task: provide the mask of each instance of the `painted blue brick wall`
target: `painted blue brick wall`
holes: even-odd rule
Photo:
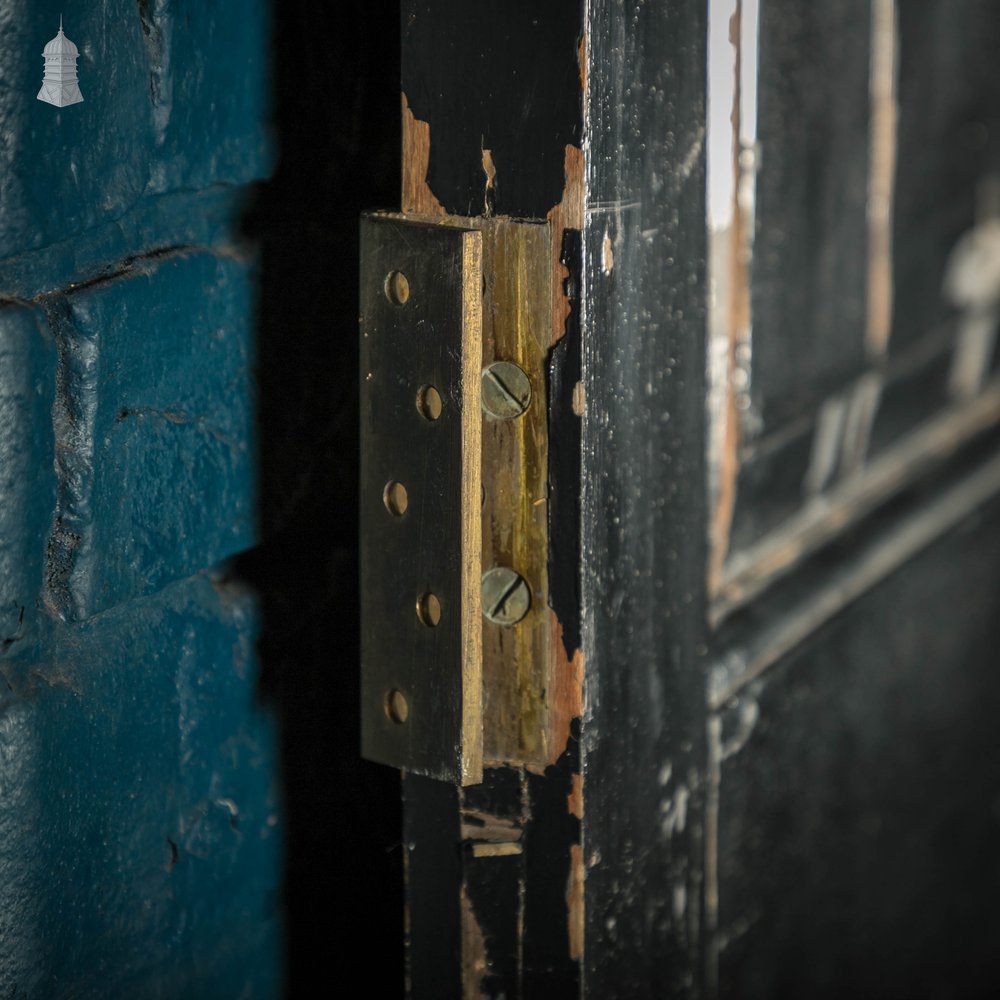
[[[246,262],[201,252],[185,252],[150,261],[124,278],[102,282],[44,302],[59,348],[62,376],[56,403],[56,442],[62,482],[52,543],[61,562],[57,574],[47,580],[49,606],[64,617],[81,618],[164,585],[248,548],[254,541],[253,395],[253,268]]]
[[[274,720],[258,695],[258,608],[252,596],[227,576],[226,561],[257,541],[254,358],[258,261],[238,233],[248,186],[272,170],[267,101],[269,82],[266,5],[260,0],[105,0],[84,4],[10,0],[0,6],[0,997],[274,997],[280,992],[282,937],[280,888],[283,835]],[[62,10],[68,36],[77,43],[84,104],[58,109],[37,101],[44,45],[55,33]]]
[[[266,99],[268,85],[266,5],[258,0],[108,0],[68,5],[64,1],[6,0],[0,11],[0,91],[5,135],[0,147],[0,257],[74,238],[87,230],[128,214],[144,201],[163,193],[245,183],[265,174],[270,168]],[[78,72],[84,103],[60,110],[35,99],[42,79],[44,44],[55,35],[64,8],[66,33],[79,47]]]
[[[260,778],[269,769],[273,753],[271,725],[253,690],[255,611],[252,600],[237,587],[200,575],[76,625],[51,629],[4,658],[0,702],[0,764],[4,772],[4,806],[0,813],[0,929],[3,933],[0,996],[229,997],[274,995],[278,895],[274,876],[280,854],[280,813],[274,789]]]

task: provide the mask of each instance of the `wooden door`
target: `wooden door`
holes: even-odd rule
[[[1000,121],[995,64],[1000,15],[989,3],[771,0],[475,4],[405,0],[402,12],[403,213],[415,220],[530,218],[549,226],[553,312],[547,343],[549,643],[542,672],[551,737],[543,754],[487,753],[482,781],[465,787],[410,773],[404,779],[409,994],[419,997],[966,996],[1000,982],[995,907],[1000,783],[996,654],[1000,541],[997,523],[999,390],[993,372],[1000,271],[996,223]]]

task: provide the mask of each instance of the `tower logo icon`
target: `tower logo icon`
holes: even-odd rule
[[[82,102],[83,97],[78,84],[76,63],[78,56],[78,47],[64,35],[61,16],[58,34],[45,45],[43,52],[45,66],[42,86],[37,96],[38,100],[62,107]]]

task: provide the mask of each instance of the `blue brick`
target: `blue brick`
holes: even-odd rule
[[[6,685],[0,698],[0,767],[4,776],[0,829],[0,927],[6,958],[0,962],[0,994],[23,996],[71,995],[81,998],[270,997],[276,994],[280,971],[279,873],[283,836],[275,780],[276,743],[273,722],[256,697],[255,605],[241,590],[200,575],[83,624],[54,627],[43,656],[14,656],[5,666]]]
[[[84,233],[35,250],[26,251],[0,261],[0,293],[27,300],[68,289],[77,284],[121,273],[135,259],[173,247],[213,247],[222,250],[230,250],[246,209],[247,193],[244,188],[216,187],[205,190],[180,192],[144,199],[122,216],[96,226]]]
[[[78,619],[155,590],[255,544],[254,404],[252,311],[255,273],[248,263],[201,252],[162,258],[122,280],[90,286],[52,304],[50,311],[70,372],[57,404],[68,412],[58,424],[63,492],[59,513],[69,570],[53,583],[52,602],[66,618]]]
[[[274,158],[268,131],[268,68],[263,55],[268,49],[266,5],[223,0],[208,4],[195,0],[114,0],[67,10],[66,33],[79,47],[78,73],[85,102],[61,110],[36,99],[43,72],[42,47],[55,35],[64,3],[49,1],[19,5],[15,16],[4,17],[0,40],[0,134],[7,137],[0,145],[0,259],[76,236],[125,215],[141,201],[167,192],[246,183],[269,173]]]
[[[41,598],[45,567],[45,547],[56,504],[52,413],[57,361],[55,345],[40,310],[26,305],[0,303],[0,644],[0,654],[27,631]]]

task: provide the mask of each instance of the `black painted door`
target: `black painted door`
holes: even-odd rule
[[[402,14],[403,212],[422,217],[491,215],[548,220],[557,252],[549,375],[551,614],[558,639],[550,669],[570,721],[547,761],[490,760],[482,784],[462,789],[410,775],[404,781],[409,990],[416,997],[972,996],[1000,987],[1000,919],[993,904],[1000,883],[1000,676],[996,669],[1000,591],[1000,463],[994,341],[1000,292],[1000,79],[995,71],[1000,8],[973,0],[847,0],[821,5],[801,0],[469,4],[404,0]]]

